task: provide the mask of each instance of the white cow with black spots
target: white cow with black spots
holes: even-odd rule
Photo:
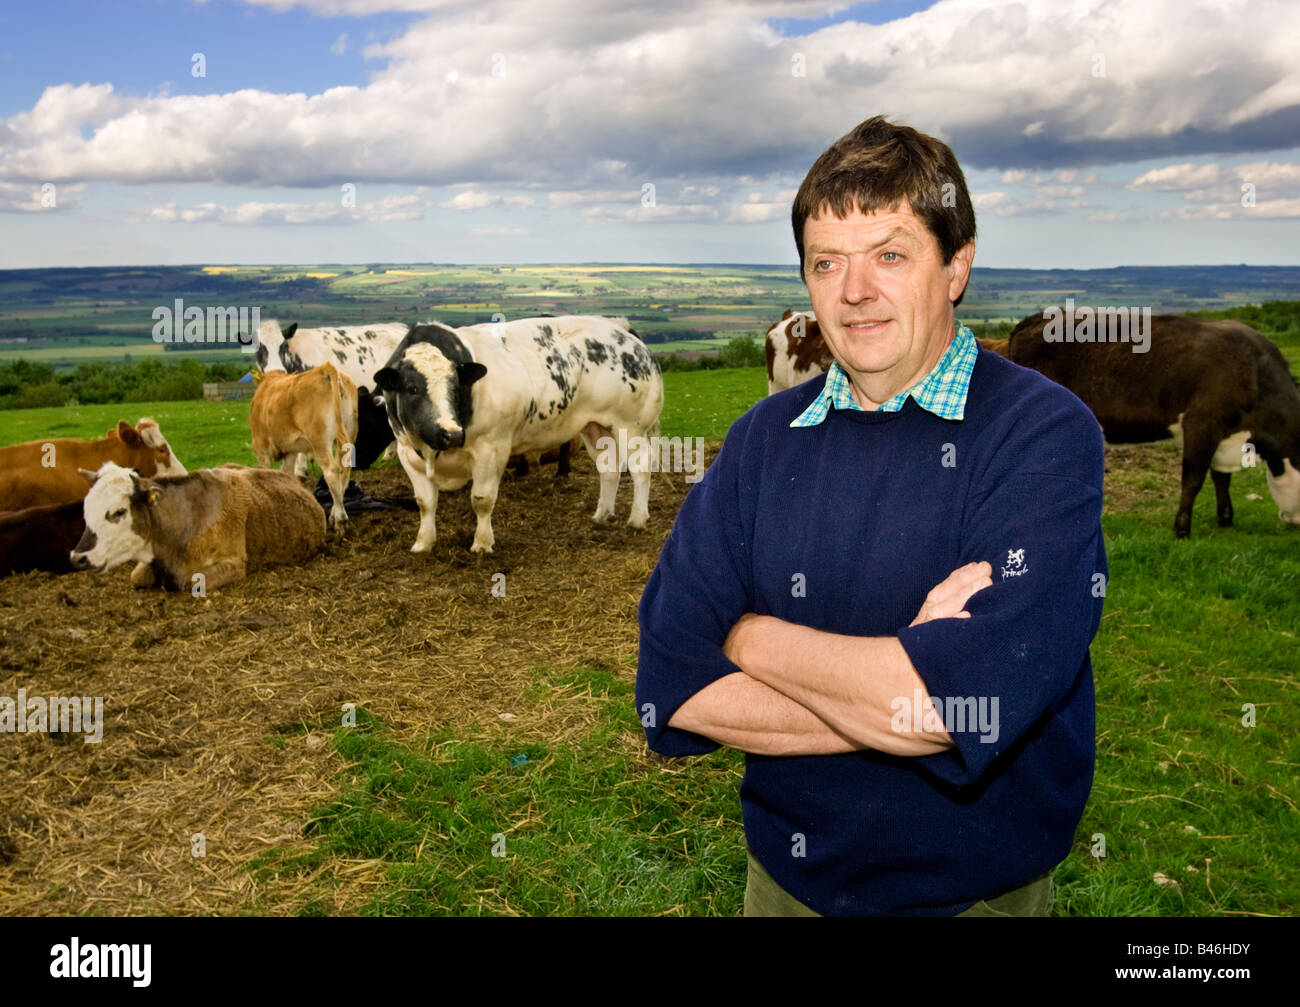
[[[640,463],[634,446],[656,436],[664,395],[659,367],[640,338],[619,321],[596,316],[558,316],[453,328],[434,323],[414,327],[376,377],[398,445],[398,456],[411,481],[422,516],[413,552],[429,552],[435,540],[435,519],[438,490],[454,490],[471,481],[471,503],[478,519],[471,551],[491,552],[495,543],[490,518],[507,461],[512,454],[545,449],[580,435],[587,450],[601,467],[599,500],[593,519],[600,524],[612,520],[620,469],[628,467],[634,487],[628,525],[643,529],[648,516],[650,463]],[[601,465],[596,440],[611,436],[622,453],[617,465]]]

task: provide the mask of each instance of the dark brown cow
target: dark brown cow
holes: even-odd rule
[[[102,440],[86,441],[74,438],[49,438],[0,448],[0,509],[9,510],[82,500],[89,488],[79,469],[95,470],[110,461],[148,476],[184,475],[186,470],[171,451],[156,422],[143,417],[135,428],[124,420]]]
[[[794,386],[817,376],[829,369],[833,357],[821,333],[819,324],[812,312],[794,312],[788,308],[780,320],[767,330],[765,345],[766,365],[770,395]],[[1009,340],[977,339],[984,348],[1005,356]]]
[[[1230,473],[1254,462],[1255,453],[1266,462],[1268,486],[1284,521],[1300,525],[1300,474],[1292,463],[1300,460],[1300,394],[1285,358],[1273,343],[1243,323],[1146,314],[1146,339],[1127,339],[1127,326],[1119,335],[1109,323],[1101,330],[1101,313],[1117,309],[1050,309],[1020,321],[1010,337],[1009,357],[1015,362],[1039,371],[1076,394],[1093,411],[1110,443],[1137,443],[1174,437],[1183,447],[1181,496],[1174,524],[1176,537],[1189,536],[1193,503],[1209,470],[1215,485],[1219,526],[1230,526],[1234,517],[1229,495]],[[1076,339],[1086,318],[1089,322],[1088,336],[1110,337],[1097,342]]]
[[[84,533],[83,503],[79,500],[69,503],[47,505],[0,513],[0,576],[36,570],[65,573],[73,570],[69,554]]]

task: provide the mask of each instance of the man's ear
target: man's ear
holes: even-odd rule
[[[949,301],[954,302],[962,296],[970,279],[972,264],[975,248],[974,242],[970,241],[956,252],[948,265],[950,271],[949,290]]]

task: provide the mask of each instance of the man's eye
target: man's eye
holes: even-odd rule
[[[820,267],[832,265],[831,260],[818,260],[815,264],[815,270],[818,271],[827,271]]]
[[[893,251],[889,251],[882,254],[882,258],[885,258],[885,261],[892,262],[901,261],[901,254]],[[894,258],[888,258],[892,256]]]

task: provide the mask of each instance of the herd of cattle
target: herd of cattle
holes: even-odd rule
[[[256,355],[261,377],[248,414],[257,469],[234,464],[187,473],[154,421],[121,422],[101,440],[50,439],[0,448],[0,575],[31,570],[106,569],[133,562],[133,586],[212,590],[264,565],[303,563],[323,547],[327,534],[325,511],[300,481],[310,457],[320,466],[329,495],[329,525],[340,530],[347,518],[344,497],[352,470],[368,468],[384,451],[394,450],[411,483],[421,519],[412,552],[427,553],[434,544],[438,492],[468,485],[477,523],[471,551],[493,551],[491,516],[506,468],[525,471],[529,460],[558,454],[562,471],[579,443],[596,459],[602,437],[619,446],[618,466],[598,465],[600,485],[594,521],[611,521],[621,470],[630,470],[633,499],[627,524],[642,529],[648,517],[650,471],[629,463],[627,445],[657,435],[664,394],[659,366],[625,320],[591,316],[542,317],[453,328],[436,323],[305,329],[263,321]],[[1135,354],[1127,343],[1066,344],[1043,337],[1046,313],[1024,319],[1005,341],[981,341],[984,351],[998,352],[1067,386],[1091,408],[1112,444],[1176,437],[1183,445],[1182,491],[1174,534],[1188,535],[1192,505],[1208,470],[1216,487],[1218,524],[1231,525],[1230,474],[1261,459],[1281,519],[1300,525],[1300,390],[1275,345],[1244,324],[1155,316],[1148,352]],[[824,373],[833,360],[811,312],[789,312],[766,332],[769,395]]]
[[[1128,341],[1066,342],[1044,336],[1052,310],[1027,316],[1005,340],[980,340],[983,347],[1039,372],[1070,389],[1094,412],[1107,441],[1114,444],[1148,442],[1172,437],[1182,448],[1181,495],[1174,526],[1176,537],[1189,536],[1193,503],[1209,471],[1216,489],[1218,525],[1230,526],[1234,517],[1228,491],[1231,473],[1264,461],[1267,484],[1283,521],[1300,526],[1300,391],[1284,356],[1274,343],[1239,321],[1211,321],[1185,316],[1153,316],[1147,352],[1135,352]],[[766,358],[770,395],[825,372],[832,360],[813,313],[789,311],[766,332]]]

